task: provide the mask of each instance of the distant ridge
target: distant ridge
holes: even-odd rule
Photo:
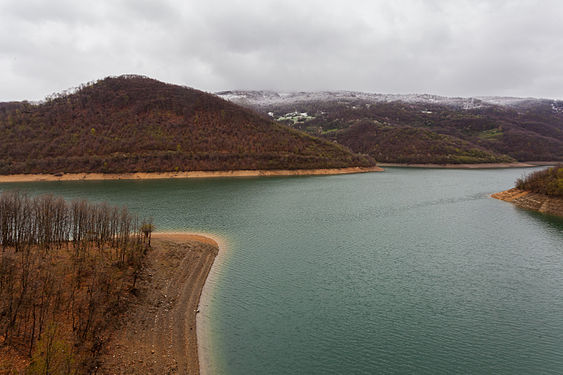
[[[548,99],[501,97],[451,98],[427,94],[417,95],[378,94],[344,91],[302,92],[243,91],[219,91],[219,96],[256,110],[279,122],[321,137],[336,141],[356,152],[365,153],[384,163],[439,164],[508,163],[518,161],[563,161],[563,101]]]
[[[371,158],[354,154],[345,147],[276,123],[268,118],[212,95],[194,89],[161,82],[143,76],[127,75],[118,77],[109,77],[62,94],[53,96],[38,104],[23,102],[0,103],[0,174],[35,173],[113,173],[242,170],[269,170],[368,167],[376,164]]]
[[[449,106],[464,109],[472,109],[493,106],[517,106],[541,103],[552,103],[563,112],[563,101],[551,99],[527,97],[478,96],[474,97],[450,97],[431,94],[393,94],[371,93],[355,91],[297,91],[281,92],[266,90],[232,90],[216,92],[217,96],[236,103],[259,106],[284,105],[303,103],[315,101],[323,102],[334,101],[356,101],[360,100],[369,103],[388,103],[395,102],[440,105]]]

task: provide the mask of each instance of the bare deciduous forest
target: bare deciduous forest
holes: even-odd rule
[[[259,169],[307,169],[361,166],[372,166],[376,163],[370,157],[354,154],[345,147],[276,123],[267,117],[198,90],[165,83],[139,76],[129,76],[104,79],[81,87],[74,92],[55,95],[38,105],[26,102],[0,103],[0,174],[86,172],[108,173]]]
[[[367,121],[358,123],[337,133],[335,137],[341,143],[358,152],[366,153],[375,157],[380,161],[403,163],[443,163],[447,164],[466,163],[502,163],[515,162],[516,160],[508,156],[496,153],[456,137],[437,133],[427,129],[412,127],[403,127],[393,128],[377,125]]]
[[[292,111],[309,113],[310,118],[292,124],[290,120],[280,121],[311,134],[334,140],[356,152],[367,153],[379,162],[404,163],[497,163],[520,161],[563,160],[563,113],[560,102],[549,100],[531,100],[516,106],[501,106],[486,104],[479,108],[465,109],[460,107],[426,103],[386,102],[374,103],[358,98],[338,101],[324,101],[320,100],[287,104],[249,106],[264,114],[270,112],[276,117]]]
[[[110,331],[126,308],[128,300],[135,291],[135,285],[143,263],[153,225],[149,222],[142,222],[125,208],[112,207],[106,204],[93,204],[83,200],[68,201],[51,195],[34,197],[18,192],[3,192],[0,197],[0,372],[14,370],[35,374],[68,374],[93,372],[98,364],[97,359]]]

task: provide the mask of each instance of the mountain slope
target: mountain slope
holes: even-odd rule
[[[360,122],[340,131],[332,133],[331,136],[340,143],[350,148],[377,158],[379,162],[400,163],[464,164],[485,163],[506,163],[515,162],[513,158],[493,153],[483,148],[458,138],[433,132],[427,129],[412,127],[391,127],[365,122]]]
[[[280,122],[316,135],[334,139],[356,152],[367,152],[380,161],[393,162],[430,163],[505,162],[511,160],[563,160],[563,102],[545,99],[488,97],[476,98],[448,98],[431,95],[387,95],[350,92],[289,93],[232,91],[219,93],[223,97],[266,114]],[[380,130],[374,132],[374,127],[359,125],[371,123]]]
[[[25,103],[0,103],[0,174],[27,173],[90,172],[118,173],[125,172],[155,172],[201,170],[274,169],[309,169],[375,165],[370,158],[353,154],[346,148],[273,122],[266,117],[206,93],[189,88],[164,83],[144,77],[128,75],[115,78],[107,78],[81,88],[74,93],[61,95],[36,105]]]

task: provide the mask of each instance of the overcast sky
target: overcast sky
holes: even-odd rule
[[[247,0],[110,0],[0,0],[0,101],[42,99],[48,94],[111,75],[134,73],[207,91],[235,89],[263,89],[307,91],[316,90],[354,90],[383,93],[429,93],[450,96],[501,95],[563,98],[563,0],[459,0],[391,0],[387,1],[335,0]]]

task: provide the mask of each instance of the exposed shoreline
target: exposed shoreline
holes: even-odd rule
[[[210,319],[208,315],[208,308],[213,286],[219,275],[218,273],[225,258],[228,249],[227,240],[223,237],[215,233],[192,231],[187,232],[181,231],[171,231],[169,232],[159,232],[154,234],[181,239],[207,242],[217,247],[219,250],[213,261],[205,279],[203,280],[204,284],[199,292],[199,300],[196,308],[201,312],[196,315],[196,331],[195,329],[198,356],[199,372],[202,375],[212,374],[210,364],[212,354],[209,347],[210,341],[208,334]]]
[[[211,345],[210,327],[212,323],[209,309],[211,298],[221,274],[226,257],[230,254],[230,247],[226,238],[215,234],[203,233],[213,239],[218,243],[220,249],[211,267],[201,293],[198,307],[201,311],[197,316],[197,322],[196,326],[198,350],[199,370],[201,375],[209,375],[213,374],[211,365],[213,356]]]
[[[231,177],[247,177],[288,176],[331,175],[360,173],[375,172],[383,171],[383,169],[377,166],[371,167],[353,167],[341,168],[319,169],[276,170],[244,170],[210,171],[170,172],[147,172],[125,173],[76,173],[54,174],[24,174],[0,175],[0,183],[17,182],[63,181],[126,180],[170,179],[173,178],[208,178]]]
[[[201,367],[205,368],[205,363],[201,362],[198,347],[199,342],[197,322],[202,301],[202,293],[210,272],[218,253],[223,249],[225,242],[215,234],[184,232],[160,232],[152,234],[153,248],[148,254],[147,266],[139,280],[139,297],[124,319],[125,325],[114,333],[107,349],[107,353],[102,359],[101,373],[115,374],[124,373],[180,373],[199,374]]]
[[[497,199],[512,203],[521,208],[557,216],[563,217],[563,197],[550,196],[522,190],[515,188],[513,188],[508,190],[497,193],[491,195],[491,197]]]
[[[555,165],[559,162],[542,162],[530,161],[528,162],[502,163],[486,163],[464,164],[434,164],[430,163],[422,164],[396,163],[378,163],[379,166],[384,167],[397,167],[420,168],[428,168],[451,169],[482,169],[505,168],[524,168],[542,166],[548,166]]]

